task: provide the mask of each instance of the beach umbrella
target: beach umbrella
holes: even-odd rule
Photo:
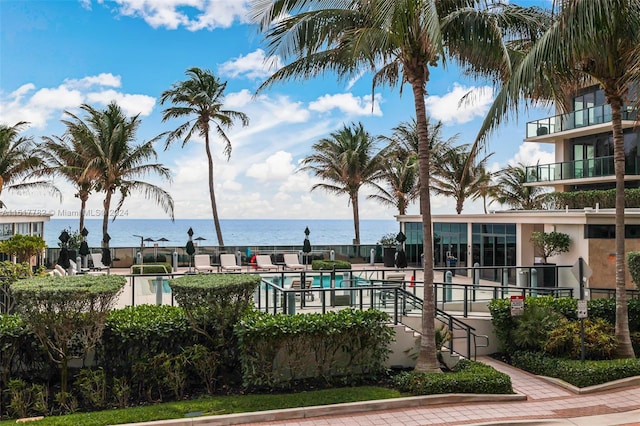
[[[305,257],[312,251],[310,242],[308,237],[309,237],[310,232],[308,227],[306,227],[304,232],[305,234],[305,238],[303,244],[303,248],[302,250],[305,255]]]
[[[83,238],[81,243],[79,249],[78,253],[82,256],[82,267],[85,268],[87,267],[87,257],[90,253],[89,247],[87,242],[86,239],[89,232],[88,231],[86,227],[82,229],[81,234]]]
[[[63,230],[58,239],[61,241],[61,249],[59,257],[57,263],[59,265],[66,270],[70,268],[70,263],[69,259],[68,246],[67,244],[70,238],[69,233],[65,230]]]
[[[110,267],[112,262],[111,254],[109,246],[109,242],[111,238],[108,233],[105,233],[103,237],[103,244],[101,260],[102,264],[108,267]]]
[[[406,241],[406,235],[401,231],[397,234],[396,239],[399,243],[397,247],[397,251],[395,259],[395,264],[397,268],[405,268],[408,266],[405,252],[403,246],[404,241]]]

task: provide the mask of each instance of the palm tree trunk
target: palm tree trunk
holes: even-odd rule
[[[217,207],[215,198],[214,185],[213,160],[210,148],[208,130],[205,134],[205,147],[208,163],[208,178],[210,198],[213,217],[218,243],[219,246],[224,246],[222,233],[218,215]]]
[[[424,101],[426,76],[421,78],[414,77],[419,74],[407,75],[413,91],[419,144],[418,154],[419,160],[420,208],[422,215],[423,246],[424,260],[424,285],[422,323],[422,330],[419,354],[415,368],[416,371],[431,372],[441,372],[438,366],[437,355],[435,344],[435,307],[433,279],[433,257],[432,224],[430,204],[430,151],[428,133],[428,126]]]
[[[614,164],[616,184],[615,209],[615,225],[616,269],[615,273],[616,293],[616,320],[615,331],[617,342],[615,354],[616,358],[635,358],[634,351],[631,343],[629,330],[627,297],[625,283],[625,211],[624,188],[625,161],[624,142],[621,119],[622,102],[620,96],[606,96],[611,106],[614,147]]]
[[[354,223],[355,237],[354,241],[354,245],[359,245],[360,243],[359,215],[358,194],[357,191],[355,194],[351,194],[351,202],[353,211]]]
[[[112,193],[110,188],[107,188],[104,201],[103,202],[103,207],[104,211],[103,214],[103,221],[102,228],[103,240],[101,245],[104,249],[106,247],[106,243],[104,241],[104,237],[108,231],[108,224],[109,216],[110,204]]]
[[[81,205],[79,221],[79,230],[81,233],[85,226],[84,227],[86,209],[86,205],[88,198],[88,194],[86,195],[82,193],[80,195]]]

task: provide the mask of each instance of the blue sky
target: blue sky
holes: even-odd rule
[[[142,124],[138,133],[139,143],[177,126],[178,122],[162,123],[159,96],[174,83],[186,79],[185,72],[190,66],[208,69],[228,83],[225,107],[247,113],[251,125],[243,128],[239,123],[227,133],[234,147],[230,161],[224,157],[222,143],[213,138],[216,198],[221,219],[261,218],[353,218],[347,197],[309,190],[317,179],[306,173],[297,172],[300,160],[310,153],[312,144],[348,123],[361,122],[372,135],[390,135],[392,128],[414,116],[412,92],[406,86],[401,97],[399,88],[377,90],[372,106],[370,73],[346,82],[329,75],[309,81],[278,84],[254,98],[255,90],[273,70],[264,64],[281,65],[281,58],[266,58],[261,34],[248,21],[249,1],[241,0],[20,0],[0,0],[0,123],[11,125],[24,120],[31,124],[25,133],[34,137],[62,135],[64,110],[83,115],[78,106],[85,102],[99,109],[114,100],[129,114],[140,114]],[[453,67],[445,69],[433,67],[425,101],[430,119],[444,121],[444,137],[458,136],[459,143],[472,142],[494,95],[488,82],[467,79]],[[157,144],[159,161],[170,168],[174,179],[169,183],[146,179],[163,186],[174,197],[176,218],[211,218],[208,194],[206,159],[202,139],[192,139],[183,149],[178,142],[164,152],[162,143]],[[554,162],[552,148],[523,142],[526,122],[554,114],[549,109],[533,109],[500,128],[487,142],[487,152],[494,152],[489,165],[496,170],[518,161],[533,164]],[[80,209],[72,187],[57,178],[56,185],[64,191],[63,201],[36,192],[28,195],[1,194],[8,209],[37,209],[53,213],[55,217]],[[166,217],[161,210],[138,193],[125,200],[123,214],[130,218]],[[397,212],[365,199],[369,190],[361,190],[361,219],[389,219]],[[455,213],[455,201],[433,196],[433,213]],[[479,90],[475,104],[459,106],[459,98],[471,90]],[[95,213],[101,206],[102,194],[92,194],[88,208]],[[482,204],[466,202],[463,213],[482,213]],[[408,213],[418,213],[415,204]]]

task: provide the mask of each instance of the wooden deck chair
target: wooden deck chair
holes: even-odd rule
[[[236,256],[233,254],[220,254],[220,267],[222,271],[241,271],[241,266],[237,265],[236,260]]]
[[[278,270],[278,266],[273,264],[269,255],[256,255],[256,265],[257,269],[272,270]]]
[[[306,269],[305,265],[299,263],[298,257],[296,254],[292,253],[286,253],[285,252],[284,257],[285,268],[295,270],[302,270]]]
[[[291,289],[297,289],[301,290],[301,279],[299,278],[294,278],[291,283]],[[305,281],[305,289],[309,289],[312,288],[313,284],[313,278],[306,278]],[[313,292],[309,291],[305,291],[304,294],[305,294],[305,298],[310,298],[313,302],[314,298],[315,300]],[[300,293],[296,293],[297,296]]]
[[[212,266],[210,262],[210,256],[206,254],[200,254],[194,256],[194,267],[197,272],[207,272],[211,273],[217,270],[217,266]]]

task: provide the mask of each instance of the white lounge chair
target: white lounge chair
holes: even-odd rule
[[[258,269],[269,270],[279,270],[278,266],[273,264],[269,255],[256,255],[256,268]]]
[[[93,267],[89,269],[95,270],[99,270],[100,271],[109,269],[109,267],[103,264],[101,258],[102,257],[101,253],[92,253],[90,254],[92,261]]]
[[[296,254],[292,253],[286,253],[284,254],[284,258],[285,268],[286,268],[294,270],[302,270],[306,269],[305,265],[299,263],[298,257]]]
[[[220,254],[220,266],[221,270],[226,271],[239,271],[242,269],[241,266],[237,265],[236,260],[236,256],[233,254]]]
[[[217,268],[216,266],[212,266],[210,262],[210,257],[206,254],[194,255],[194,267],[197,272],[210,272],[208,273],[214,272]]]

